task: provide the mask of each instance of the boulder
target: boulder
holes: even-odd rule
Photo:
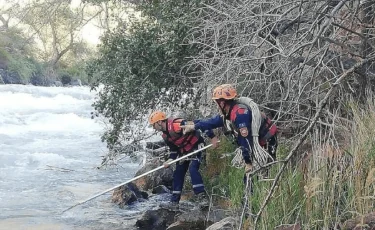
[[[184,212],[176,218],[177,220],[176,222],[172,224],[167,228],[168,230],[173,229],[184,229],[188,230],[193,229],[198,230],[202,230],[206,229],[206,226],[210,226],[213,222],[209,220],[209,221],[206,220],[207,216],[207,212],[196,208],[194,208],[189,211],[185,212]]]
[[[64,86],[62,85],[64,84],[60,81],[54,81],[53,84],[53,86],[60,87]]]
[[[166,209],[158,209],[156,210],[149,210],[144,213],[143,214],[140,219],[139,218],[136,222],[136,226],[140,229],[164,230],[175,221],[174,220],[176,214],[181,213],[178,211],[174,211]]]
[[[227,217],[213,224],[207,228],[205,229],[208,230],[230,230],[235,229],[235,227],[236,219],[233,217]]]
[[[191,223],[179,221],[175,222],[168,226],[167,230],[188,230],[195,229],[197,228],[192,228]],[[199,229],[201,229],[200,227]]]
[[[163,185],[159,185],[159,186],[153,188],[152,191],[153,194],[158,194],[171,193],[171,192],[167,187]]]
[[[230,226],[234,226],[235,221],[233,217],[232,219],[227,219],[226,218],[228,214],[224,209],[213,207],[209,210],[208,209],[204,209],[197,203],[186,201],[181,201],[178,207],[174,206],[169,206],[168,204],[162,205],[153,210],[149,210],[144,213],[141,218],[137,220],[136,225],[139,229],[165,229],[172,230],[170,229],[188,230],[192,229],[196,230],[205,229],[212,224],[221,220],[225,219],[227,221],[225,223],[221,223],[223,227]],[[234,229],[232,228],[222,228],[225,229]]]
[[[72,80],[71,76],[70,76],[66,74],[65,74],[60,77],[60,78],[63,85],[68,85],[70,84]]]
[[[172,186],[173,176],[173,167],[171,167],[167,168],[161,169],[138,179],[134,182],[137,187],[141,190],[145,191],[150,190],[160,185],[163,185],[167,187],[171,187]],[[161,161],[156,159],[151,162],[148,163],[138,171],[134,176],[138,176],[158,167],[164,163]]]
[[[82,86],[82,83],[80,79],[73,79],[75,80],[71,80],[70,84],[73,86]]]
[[[148,198],[148,194],[145,192],[139,190],[133,183],[129,183],[129,184],[121,186],[113,191],[112,198],[112,202],[116,203],[117,204],[122,208],[126,205],[132,204],[140,199],[143,199],[139,201],[141,201]]]
[[[341,229],[346,230],[351,230],[370,229],[375,229],[375,212],[371,212],[371,213],[361,216],[345,221]]]

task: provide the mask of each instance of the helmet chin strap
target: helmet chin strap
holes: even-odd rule
[[[226,116],[225,109],[226,105],[225,101],[221,101],[224,103],[222,108],[219,101],[218,103],[218,100],[215,100],[216,104],[218,105],[220,114],[224,116]]]
[[[164,131],[162,132],[167,131],[167,122],[165,121],[161,121],[160,128],[161,126],[161,131]]]
[[[166,126],[163,121],[159,121],[154,124],[154,129],[158,131],[166,131]]]

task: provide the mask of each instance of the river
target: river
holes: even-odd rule
[[[104,124],[98,119],[91,119],[92,105],[96,95],[86,87],[39,87],[28,85],[0,85],[0,229],[8,230],[17,229],[120,229],[134,229],[134,216],[149,208],[149,204],[136,204],[125,209],[120,209],[114,204],[110,202],[111,192],[97,198],[62,214],[61,211],[89,197],[123,182],[132,177],[140,167],[139,163],[126,158],[120,162],[120,167],[111,167],[104,169],[97,169],[106,150],[105,144],[100,141],[100,135],[104,130]]]

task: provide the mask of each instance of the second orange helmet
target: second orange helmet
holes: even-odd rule
[[[222,99],[228,100],[233,99],[236,97],[237,97],[237,90],[230,84],[224,84],[217,87],[213,90],[213,94],[212,98],[213,100]]]

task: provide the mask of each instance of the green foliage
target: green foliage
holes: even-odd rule
[[[33,51],[33,47],[35,44],[28,40],[21,30],[14,28],[7,28],[9,29],[0,32],[0,68],[5,69],[14,76],[18,77],[21,83],[29,83],[33,75],[42,75],[43,70],[43,66],[40,62],[35,59]]]
[[[0,68],[6,70],[16,82],[25,84],[29,83],[38,84],[46,84],[44,74],[53,79],[54,74],[48,71],[49,69],[48,63],[44,63],[36,59],[37,55],[35,51],[36,44],[33,43],[32,40],[23,34],[21,30],[14,28],[8,28],[8,29],[0,32]],[[85,61],[78,55],[88,54],[89,50],[83,49],[87,46],[82,46],[80,50],[74,49],[75,52],[73,57],[71,54],[70,60],[75,60],[68,63],[63,63],[56,68],[56,72],[58,76],[69,76],[70,79],[80,79],[84,83],[88,83],[88,78],[85,69]]]
[[[244,186],[243,179],[244,173],[243,169],[238,169],[231,166],[231,157],[221,158],[223,154],[233,153],[236,147],[233,143],[226,138],[222,138],[219,147],[216,149],[207,149],[208,159],[207,158],[208,164],[204,171],[203,175],[206,188],[213,196],[223,197],[227,197],[230,201],[230,205],[234,207],[238,207],[240,205],[244,195]]]
[[[277,158],[280,159],[285,159],[289,153],[290,149],[290,146],[288,146],[282,143],[279,143],[277,149]]]
[[[31,58],[27,58],[26,56],[18,54],[16,54],[11,56],[8,63],[8,69],[10,72],[14,72],[18,74],[21,78],[24,83],[28,83],[30,79],[34,73],[40,73],[40,64],[35,61],[35,60]]]
[[[297,222],[300,218],[301,212],[305,211],[305,203],[303,177],[301,173],[298,169],[289,168],[280,181],[277,187],[274,195],[269,203],[266,207],[263,213],[259,229],[273,229],[280,224]],[[253,178],[253,194],[249,195],[250,205],[253,213],[258,212],[268,193],[273,181],[259,180],[257,178]],[[271,170],[270,174],[272,179],[278,171],[278,169],[275,165]]]
[[[20,29],[14,28],[8,28],[7,30],[1,31],[0,32],[0,47],[6,48],[8,52],[13,53],[17,53],[25,55],[29,55],[31,51],[31,47],[32,43],[29,41],[27,41],[24,35]]]
[[[88,76],[86,70],[86,66],[84,62],[82,61],[83,62],[78,62],[71,65],[67,66],[64,68],[60,67],[57,71],[59,78],[62,82],[62,80],[64,77],[68,77],[69,79],[68,83],[69,82],[72,80],[80,79],[81,80],[83,84],[88,84],[89,82]]]
[[[274,192],[262,213],[257,229],[273,229],[279,225],[300,223],[304,229],[335,229],[335,226],[340,226],[348,219],[371,213],[375,204],[373,196],[375,190],[374,181],[375,175],[375,125],[374,107],[369,110],[364,111],[357,109],[353,109],[354,119],[355,124],[353,130],[352,142],[346,146],[346,150],[336,149],[328,145],[317,149],[311,153],[311,157],[295,165],[289,164],[277,184]],[[208,149],[208,164],[203,171],[204,182],[208,190],[213,197],[222,197],[230,201],[229,207],[242,211],[242,201],[244,194],[243,169],[236,169],[230,165],[231,158],[220,158],[223,153],[233,152],[235,147],[228,139],[223,139],[219,148],[215,150]],[[253,193],[249,195],[251,212],[256,214],[263,204],[273,184],[273,180],[260,180],[253,176]],[[277,154],[279,159],[284,158],[291,147],[281,144]],[[273,165],[270,171],[270,178],[275,178],[282,165]],[[247,224],[252,225],[251,218]]]
[[[111,149],[122,141],[121,132],[129,132],[133,129],[130,125],[131,121],[144,121],[144,114],[148,114],[150,109],[169,106],[180,98],[183,94],[192,91],[186,87],[187,82],[182,82],[184,76],[188,76],[190,71],[182,71],[187,59],[197,52],[197,48],[186,43],[185,38],[193,26],[190,22],[193,15],[192,10],[200,1],[167,0],[162,2],[142,3],[136,8],[142,12],[142,18],[133,17],[130,24],[125,28],[119,28],[115,31],[104,36],[99,51],[99,57],[91,62],[87,69],[93,83],[93,89],[98,89],[101,83],[104,86],[101,91],[99,100],[95,102],[94,107],[101,114],[108,118],[113,127],[105,133],[103,138]],[[135,139],[126,135],[125,139]],[[178,87],[183,83],[185,87]]]
[[[289,165],[279,181],[273,195],[264,210],[257,229],[274,229],[277,225],[300,223],[304,229],[336,229],[349,219],[363,216],[372,212],[375,205],[374,195],[375,189],[375,138],[375,112],[373,101],[361,109],[357,106],[350,106],[353,117],[353,126],[349,127],[348,138],[352,140],[341,148],[335,148],[327,144],[317,147],[311,152],[311,156],[297,165]],[[258,212],[272,185],[273,181],[260,181],[254,180],[254,193],[250,196],[252,212]],[[271,178],[275,177],[280,168],[278,165],[272,167]],[[278,157],[289,147],[285,146],[278,151]]]

